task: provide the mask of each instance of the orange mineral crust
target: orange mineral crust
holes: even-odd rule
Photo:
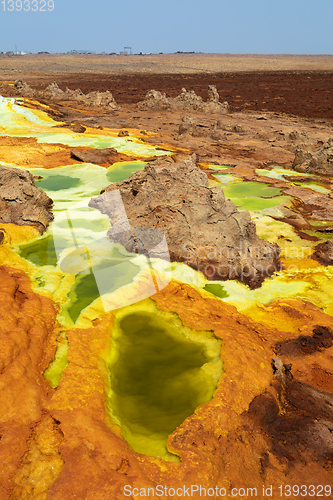
[[[94,148],[86,147],[71,147],[67,145],[58,143],[38,143],[36,138],[32,137],[10,137],[0,136],[0,161],[26,168],[41,168],[50,169],[70,165],[74,165],[83,162],[98,164],[107,168],[114,163],[118,162],[129,161],[140,159],[146,159],[145,157],[141,157],[119,153],[111,147],[112,151],[108,154],[100,155]],[[69,131],[62,128],[61,131]]]
[[[38,424],[49,389],[42,375],[54,352],[55,337],[59,334],[55,328],[56,310],[51,300],[33,293],[28,278],[23,272],[3,266],[0,269],[1,290],[0,295],[0,448],[0,498],[33,498],[22,496],[10,496],[14,477],[21,465],[22,458],[27,451],[33,428]]]
[[[233,488],[257,488],[258,498],[262,498],[262,485],[273,486],[273,499],[279,498],[278,486],[288,484],[329,484],[332,476],[331,459],[323,446],[324,454],[314,443],[320,433],[312,413],[304,409],[309,398],[308,387],[292,378],[282,366],[277,365],[273,374],[271,360],[275,355],[273,348],[277,339],[289,339],[289,333],[263,326],[238,313],[234,307],[208,296],[204,297],[192,287],[174,281],[153,297],[158,309],[177,313],[184,324],[194,330],[213,330],[216,336],[222,339],[221,356],[225,367],[212,401],[202,405],[175,430],[168,440],[168,450],[181,458],[179,463],[167,462],[157,457],[147,456],[134,452],[122,437],[121,428],[112,419],[107,409],[107,393],[109,389],[109,375],[105,362],[112,346],[113,314],[104,315],[101,321],[95,320],[91,328],[66,331],[69,344],[68,365],[57,388],[46,405],[46,409],[63,434],[63,441],[57,443],[57,448],[64,463],[60,473],[48,490],[47,499],[64,500],[71,497],[82,499],[124,499],[124,487],[146,490],[162,484],[175,489],[196,485],[225,488],[228,493]],[[316,419],[332,419],[332,414],[321,414],[316,401],[318,394],[312,395]],[[194,492],[192,498],[202,498],[199,492]],[[134,494],[128,498],[141,498]],[[310,423],[316,429],[311,432]],[[218,493],[211,498],[220,498]]]
[[[111,313],[91,329],[70,331],[66,333],[70,346],[68,358],[69,363],[48,408],[53,418],[61,422],[61,429],[64,434],[64,440],[59,448],[64,464],[62,472],[50,489],[48,499],[66,499],[70,494],[82,498],[96,499],[109,498],[124,498],[124,486],[129,485],[136,487],[152,487],[161,484],[177,487],[199,483],[208,487],[212,485],[229,485],[228,476],[225,472],[226,463],[224,457],[229,461],[227,442],[229,433],[240,425],[240,415],[247,410],[254,397],[261,394],[270,384],[273,378],[271,366],[271,352],[259,337],[250,321],[238,314],[235,308],[215,299],[204,299],[191,287],[173,282],[154,297],[158,308],[177,312],[184,324],[195,330],[214,330],[216,336],[223,339],[222,358],[226,360],[224,368],[226,373],[222,376],[213,400],[203,405],[177,429],[169,439],[169,450],[180,457],[181,463],[166,462],[157,457],[150,457],[135,453],[121,437],[121,429],[113,423],[105,409],[105,393],[108,387],[107,375],[103,361],[103,353],[111,347],[112,319]],[[252,471],[250,466],[248,481],[252,482]]]
[[[113,335],[117,313],[106,313],[99,319],[91,320],[91,328],[74,328],[66,332],[69,348],[66,367],[56,390],[50,390],[42,375],[54,355],[55,335],[55,310],[50,300],[32,293],[28,279],[22,272],[2,268],[1,315],[2,338],[8,338],[8,343],[1,346],[3,369],[0,376],[1,398],[0,456],[3,466],[0,470],[0,500],[66,500],[70,498],[99,500],[149,497],[161,485],[181,491],[194,485],[216,490],[210,498],[219,499],[224,487],[227,495],[235,488],[257,488],[257,498],[263,498],[262,488],[273,488],[272,499],[280,498],[279,485],[329,485],[332,481],[332,455],[329,429],[333,426],[331,395],[317,390],[298,378],[302,358],[307,365],[308,359],[300,353],[297,360],[297,376],[292,377],[289,366],[284,363],[297,355],[289,343],[297,340],[301,332],[315,328],[316,337],[329,334],[332,320],[320,310],[299,300],[278,301],[261,309],[260,323],[237,312],[236,308],[206,293],[204,297],[193,287],[173,281],[154,296],[135,305],[143,310],[155,303],[158,311],[177,314],[183,325],[195,331],[211,331],[222,340],[221,356],[224,370],[212,400],[199,406],[168,438],[168,451],[179,457],[179,462],[165,461],[156,456],[148,456],[135,452],[123,438],[121,428],[109,411],[110,376],[108,360],[113,348]],[[319,377],[318,368],[324,370],[321,351],[311,361],[311,371]],[[199,499],[204,496],[194,489],[192,498]],[[166,492],[158,498],[170,498]],[[243,497],[234,493],[233,498]]]
[[[32,137],[2,137],[0,139],[1,152],[0,153],[0,161],[26,168],[54,168],[78,163],[73,159],[71,158],[70,147],[62,144],[56,144],[38,143],[36,138]]]

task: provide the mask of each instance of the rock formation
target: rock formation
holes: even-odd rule
[[[14,83],[14,87],[17,92],[21,95],[29,98],[36,97],[37,93],[36,90],[32,89],[29,85],[21,80],[16,80]]]
[[[54,219],[51,210],[53,202],[42,189],[36,187],[33,176],[29,171],[0,166],[0,223],[14,223],[22,226],[24,225],[35,226],[41,234],[45,231],[49,224]]]
[[[223,371],[212,400],[199,406],[168,437],[167,448],[180,462],[167,462],[157,453],[136,453],[127,442],[123,422],[114,419],[110,390],[116,382],[116,373],[110,365],[119,333],[117,311],[105,313],[97,302],[82,313],[82,322],[71,328],[67,322],[56,323],[59,307],[67,304],[70,282],[61,275],[59,268],[41,267],[31,273],[31,263],[17,257],[11,246],[16,230],[24,235],[31,228],[0,224],[1,277],[0,326],[0,470],[0,500],[84,499],[122,499],[132,490],[131,497],[151,497],[158,484],[170,489],[163,499],[186,497],[192,485],[200,484],[208,494],[195,490],[192,499],[233,497],[232,488],[242,489],[238,497],[252,496],[274,498],[289,497],[290,485],[295,485],[303,496],[331,498],[332,473],[333,437],[333,316],[323,311],[331,312],[330,270],[305,257],[309,246],[284,224],[269,220],[270,238],[279,241],[293,252],[289,259],[285,251],[285,271],[256,294],[231,282],[222,294],[214,296],[217,284],[198,288],[181,282],[187,280],[189,269],[181,265],[178,277],[150,298],[122,308],[128,320],[134,311],[148,313],[156,303],[155,316],[182,323],[197,339],[205,331],[209,341],[215,337],[220,340]],[[210,276],[217,267],[214,260],[220,247],[226,248],[219,261],[231,267],[248,265],[261,278],[260,265],[268,263],[270,252],[278,249],[257,238],[247,212],[240,212],[224,198],[221,188],[209,189],[204,172],[198,172],[193,160],[175,156],[173,160],[161,159],[119,184],[128,215],[136,238],[135,245],[151,245],[149,227],[160,227],[172,245],[173,255],[182,257],[182,245],[187,242],[185,262],[202,270]],[[254,169],[276,164],[291,164],[294,152],[282,157],[279,147],[267,154],[268,135],[260,143],[250,141],[253,125],[244,119],[215,115],[221,120],[231,120],[225,131],[240,133],[243,125],[248,136],[226,148],[215,148],[208,139],[202,167],[215,163],[218,167],[237,163],[235,175],[254,182],[260,180]],[[331,225],[311,227],[306,220],[318,217],[333,221],[333,200],[329,194],[318,193],[274,178],[270,183],[294,199],[295,206],[304,216],[282,207],[265,212],[298,229],[330,232]],[[93,148],[62,147],[57,157],[56,144],[42,144],[31,138],[7,137],[1,140],[12,144],[3,161],[20,164],[22,157],[46,167],[68,165],[70,153],[94,152]],[[210,130],[211,115],[199,117],[185,111],[174,115],[194,116],[198,130],[214,134],[224,129]],[[43,373],[55,364],[61,378],[57,389],[51,388]],[[130,286],[136,296],[148,287],[147,275],[140,275]],[[258,122],[262,134],[283,117],[269,116],[268,123]],[[113,209],[105,206],[114,217],[114,229],[123,229]],[[256,248],[260,246],[267,260],[255,259]],[[129,127],[127,113],[115,125]],[[167,343],[160,342],[158,353],[168,353]],[[323,132],[314,128],[316,136],[310,135],[313,145]],[[136,358],[126,357],[135,375]],[[67,366],[60,348],[68,345]],[[285,176],[291,182],[303,182],[302,177]],[[332,257],[332,243],[326,242],[328,258]],[[179,146],[192,148],[187,136]],[[129,291],[119,289],[119,303]],[[150,436],[155,430],[146,426],[143,430]],[[245,268],[239,279],[249,279]],[[22,150],[14,161],[14,148]],[[71,293],[73,305],[80,298]],[[66,114],[67,128],[73,115]],[[153,409],[143,414],[150,418],[154,413]],[[199,154],[204,149],[193,141]],[[232,303],[244,307],[243,314]],[[291,129],[288,121],[285,130],[287,135]],[[155,146],[162,138],[154,136]],[[124,242],[134,246],[131,237]],[[94,156],[96,163],[105,159]],[[1,151],[8,147],[1,141]],[[31,279],[18,266],[29,272]],[[293,298],[297,293],[303,300]],[[234,292],[241,288],[241,296]]]
[[[163,109],[174,109],[192,111],[197,111],[207,113],[227,114],[229,111],[229,106],[227,102],[219,103],[219,95],[215,86],[210,84],[207,93],[207,100],[206,102],[192,90],[188,92],[184,87],[178,97],[174,98],[168,98],[165,94],[151,89],[146,95],[145,99],[136,105],[140,110]],[[44,91],[37,91],[21,80],[16,80],[14,86],[17,93],[24,97],[33,98],[44,98],[54,100],[75,100],[87,106],[97,107],[101,106],[110,108],[114,111],[120,109],[117,104],[110,91],[103,92],[95,91],[84,94],[80,89],[72,90],[66,88],[66,91],[61,90],[56,82],[51,83]]]
[[[115,110],[119,109],[110,91],[101,92],[95,91],[84,94],[75,93],[78,91],[72,91],[67,88],[65,94],[68,99],[73,99],[83,103],[83,104],[96,107],[99,106],[106,106],[110,109]]]
[[[196,94],[193,90],[189,91],[183,88],[179,96],[174,99],[174,107],[180,109],[189,110],[204,111],[204,102],[202,98]]]
[[[312,258],[322,264],[327,265],[333,265],[333,238],[330,238],[329,240],[323,243],[318,244],[314,249],[314,253],[312,254]]]
[[[191,157],[184,157],[175,162],[171,158],[155,161],[147,165],[144,170],[133,174],[129,179],[110,185],[102,191],[101,195],[91,200],[89,205],[110,216],[112,227],[108,236],[124,245],[128,251],[135,251],[138,245],[138,251],[143,253],[145,248],[154,248],[158,242],[152,240],[157,232],[143,231],[142,228],[159,228],[164,232],[168,244],[171,260],[183,262],[200,271],[210,280],[238,279],[245,282],[252,288],[258,287],[265,278],[280,269],[279,256],[280,250],[278,246],[261,239],[256,234],[256,227],[247,211],[239,211],[231,201],[225,199],[222,189],[218,187],[209,189],[207,175],[196,166],[195,155]],[[108,195],[108,191],[120,190],[128,219],[136,235],[136,242],[128,229],[123,217]]]
[[[207,95],[207,102],[212,102],[219,103],[219,95],[215,86],[214,85],[210,85],[208,88]]]
[[[165,93],[162,94],[161,92],[153,90],[150,90],[146,95],[144,101],[138,102],[137,106],[140,110],[157,109],[170,109],[171,107],[170,99],[167,98]]]
[[[44,97],[51,99],[63,98],[65,93],[65,92],[60,89],[56,82],[52,82],[43,92]]]
[[[94,91],[87,94],[82,93],[81,89],[71,90],[66,87],[66,92],[60,89],[56,82],[51,83],[44,91],[37,91],[33,89],[27,84],[21,80],[17,80],[15,83],[15,88],[20,95],[26,97],[31,97],[44,98],[54,100],[75,100],[87,106],[98,107],[107,107],[113,110],[119,109],[110,91],[102,92]]]
[[[219,101],[219,94],[218,94],[215,86],[212,85],[208,87],[207,102],[204,102],[202,98],[196,94],[193,90],[187,91],[183,88],[180,95],[175,98],[168,98],[166,95],[154,90],[150,90],[146,95],[145,99],[137,104],[137,105],[140,110],[156,109],[173,109],[205,112],[225,114],[229,113],[229,106],[227,102],[221,103]]]
[[[301,147],[296,150],[295,157],[292,167],[295,171],[329,176],[333,176],[333,138],[329,138],[327,142],[323,144],[321,148],[316,152],[313,153]]]

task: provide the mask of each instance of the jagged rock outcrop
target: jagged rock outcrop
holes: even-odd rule
[[[113,110],[118,110],[119,108],[116,103],[115,99],[113,98],[112,93],[108,91],[104,92],[94,91],[87,94],[83,94],[80,90],[73,91],[69,89],[66,89],[65,96],[66,98],[75,100],[81,102],[86,105],[96,107],[101,106],[110,108]]]
[[[56,82],[52,82],[43,92],[43,96],[47,98],[52,99],[63,98],[65,93],[65,92],[60,89]]]
[[[51,210],[53,202],[42,189],[36,187],[33,176],[29,171],[0,166],[0,223],[14,223],[23,226],[25,225],[34,226],[42,233],[46,230],[49,224],[54,219]]]
[[[214,85],[210,85],[208,88],[207,95],[207,102],[212,102],[219,103],[219,95],[215,86]]]
[[[333,237],[327,241],[323,243],[318,244],[314,249],[312,256],[313,259],[325,265],[333,265]]]
[[[175,98],[168,98],[166,95],[154,90],[150,90],[146,95],[145,99],[137,104],[137,106],[140,110],[155,109],[176,109],[180,110],[195,111],[225,114],[229,113],[229,106],[227,102],[221,103],[219,101],[219,95],[215,86],[212,85],[208,87],[207,102],[206,102],[192,90],[188,92],[184,87],[182,90],[180,95]]]
[[[150,90],[146,95],[144,101],[138,102],[137,106],[140,110],[159,109],[169,109],[171,108],[171,104],[169,99],[167,98],[165,93],[162,94],[161,92],[153,90]]]
[[[184,87],[179,95],[174,99],[175,103],[174,102],[174,107],[178,107],[179,109],[203,111],[204,103],[203,99],[199,96],[193,90],[187,91]]]
[[[32,88],[21,80],[17,80],[15,83],[15,88],[20,95],[26,97],[32,97],[45,98],[53,100],[74,100],[82,103],[87,106],[97,107],[101,106],[110,108],[115,111],[119,109],[114,98],[113,97],[111,92],[107,91],[103,92],[95,91],[84,94],[80,89],[72,90],[66,88],[66,92],[60,89],[56,82],[51,83],[44,91],[37,91]]]
[[[321,148],[316,152],[312,152],[308,151],[301,147],[296,150],[295,157],[292,167],[295,171],[329,176],[333,176],[333,138],[329,138],[327,142],[323,144]]]
[[[225,199],[222,189],[218,187],[209,189],[207,175],[197,167],[194,156],[184,157],[175,162],[171,158],[155,161],[147,165],[144,170],[133,174],[129,179],[110,185],[103,190],[100,196],[91,200],[89,205],[108,215],[111,219],[112,229],[108,234],[110,238],[123,244],[128,251],[135,251],[137,246],[139,252],[144,253],[144,249],[157,247],[156,232],[141,228],[159,228],[166,236],[171,260],[183,262],[200,271],[208,278],[214,280],[237,279],[247,283],[252,288],[259,286],[264,279],[280,269],[279,256],[280,251],[279,247],[259,238],[256,233],[256,227],[247,211],[239,211],[231,201]],[[120,190],[128,219],[136,234],[135,239],[128,229],[126,217],[112,201],[108,191]]]
[[[36,97],[37,93],[37,91],[33,89],[26,83],[19,79],[14,82],[14,87],[17,92],[21,95],[25,97],[31,98]]]

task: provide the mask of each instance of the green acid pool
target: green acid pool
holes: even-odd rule
[[[143,170],[147,162],[133,162],[129,163],[125,163],[115,164],[110,167],[109,168],[106,176],[108,181],[111,183],[118,182],[126,179],[134,173],[139,170]]]
[[[160,456],[166,460],[177,461],[177,457],[168,452],[166,444],[169,435],[188,417],[193,414],[198,406],[212,399],[218,379],[222,372],[222,365],[219,355],[221,343],[211,332],[202,332],[192,331],[184,326],[176,314],[159,311],[140,309],[136,306],[129,308],[128,312],[117,317],[113,334],[113,348],[112,359],[109,364],[111,389],[109,403],[112,414],[122,427],[124,438],[137,452],[148,455]]]
[[[224,194],[226,199],[230,199],[237,207],[243,210],[258,211],[275,206],[290,199],[288,196],[281,196],[281,189],[275,188],[263,183],[251,182],[253,181],[247,182],[244,181],[231,184],[223,187]]]

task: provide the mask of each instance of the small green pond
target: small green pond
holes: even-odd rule
[[[112,393],[110,402],[113,411],[120,423],[126,440],[135,451],[149,455],[157,455],[167,460],[177,459],[167,452],[166,443],[169,435],[188,417],[193,414],[196,408],[212,398],[216,385],[216,380],[202,368],[207,362],[214,361],[208,354],[205,344],[186,338],[182,333],[182,327],[158,316],[144,312],[135,312],[127,315],[120,320],[114,335],[115,362],[110,367]],[[220,342],[215,338],[215,355],[219,353]]]
[[[70,299],[70,304],[67,311],[72,321],[75,323],[83,309],[90,305],[97,298],[106,293],[111,293],[123,286],[131,283],[133,279],[139,272],[139,267],[135,265],[127,260],[122,261],[109,259],[104,259],[101,263],[91,268],[88,274],[79,274],[76,276],[75,283],[72,287],[68,295]]]
[[[209,283],[204,286],[204,290],[205,290],[213,294],[219,298],[224,298],[229,296],[228,294],[222,285],[218,284],[213,284]]]
[[[237,207],[244,210],[257,211],[275,206],[285,201],[289,200],[289,196],[280,196],[281,190],[277,188],[275,188],[263,183],[251,182],[236,182],[238,183],[233,183],[223,188],[226,199],[230,199]]]
[[[21,257],[29,261],[38,266],[44,266],[48,265],[52,266],[56,266],[58,261],[56,252],[55,247],[53,235],[49,233],[45,236],[39,238],[28,243],[20,245],[18,248],[18,252]],[[65,238],[57,237],[57,249],[60,251],[68,247],[68,242]]]
[[[69,189],[79,186],[81,184],[83,184],[80,178],[73,177],[61,175],[49,175],[48,177],[41,179],[35,179],[36,186],[44,190],[54,191],[58,191],[62,190]]]
[[[134,173],[139,170],[143,170],[146,165],[146,162],[135,162],[131,163],[123,163],[116,166],[113,165],[109,168],[106,176],[109,182],[118,182],[126,179]]]

